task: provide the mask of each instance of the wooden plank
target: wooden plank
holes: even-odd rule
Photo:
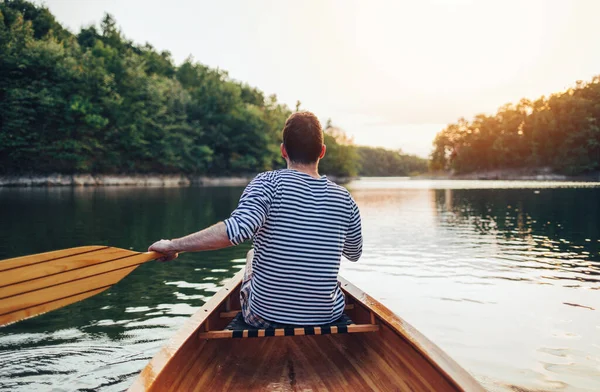
[[[221,330],[217,331],[202,332],[198,334],[198,339],[216,339],[233,338],[233,330]],[[379,330],[379,326],[377,325],[366,324],[362,325],[353,324],[347,326],[347,333],[358,333],[375,332]],[[285,336],[286,328],[278,328],[274,330],[275,337]],[[305,335],[305,328],[294,328],[294,336],[300,336]],[[321,335],[323,332],[321,327],[314,327],[314,335]],[[330,329],[330,334],[338,334],[338,326],[332,326]],[[259,329],[258,337],[265,337],[265,329]],[[248,330],[243,330],[243,338],[248,338]]]
[[[447,379],[452,381],[458,390],[477,391],[485,391],[481,385],[467,372],[458,364],[437,346],[406,321],[396,315],[389,309],[379,302],[339,275],[340,286],[345,293],[347,298],[351,298],[358,306],[355,312],[362,308],[368,312],[373,312],[378,322],[387,325],[393,333],[407,342],[426,360],[435,368],[444,375]]]
[[[323,379],[328,391],[370,391],[369,383],[357,370],[348,359],[356,354],[340,350],[330,343],[338,341],[346,341],[351,336],[359,336],[363,337],[372,336],[368,334],[345,335],[334,335],[312,336],[305,338],[300,338],[297,344],[298,349],[304,353],[309,352],[313,360],[317,360],[318,367],[324,367],[327,369],[320,369],[319,373],[319,377]]]
[[[14,258],[4,260],[0,261],[0,272],[27,265],[35,264],[51,260],[59,259],[65,257],[92,252],[108,248],[107,246],[85,246],[83,247],[79,247],[42,253]]]
[[[355,344],[352,348],[352,355],[347,355],[348,347],[344,346],[344,342],[339,339],[330,339],[329,342],[337,351],[338,355],[345,355],[345,357],[354,367],[363,380],[369,385],[369,389],[374,391],[385,390],[385,383],[382,383],[375,370],[386,376],[386,382],[394,385],[396,390],[407,391],[411,390],[407,382],[408,377],[406,373],[400,371],[399,367],[391,366],[382,358],[382,353],[378,350],[371,350],[364,342],[376,342],[381,340],[381,336],[372,337],[372,335],[351,335],[355,338],[353,342]],[[365,366],[366,361],[370,362]],[[420,389],[411,389],[415,391]]]
[[[88,252],[47,260],[43,262],[39,262],[34,265],[29,264],[14,268],[0,275],[0,287],[2,287],[18,283],[62,273],[96,264],[109,262],[117,259],[139,255],[140,253],[128,250],[117,248],[109,248],[111,247]],[[38,255],[34,255],[36,259]]]
[[[4,326],[30,317],[48,312],[68,305],[82,300],[100,293],[104,291],[111,286],[96,289],[69,297],[41,304],[2,315],[0,315],[0,325]]]
[[[379,339],[378,335],[366,334],[339,334],[329,335],[288,337],[279,339],[221,339],[197,341],[196,352],[191,346],[185,349],[186,361],[180,362],[180,368],[173,368],[171,374],[176,373],[172,383],[159,383],[146,390],[150,391],[273,391],[421,391],[440,392],[457,391],[448,383],[437,389],[421,384],[408,369],[387,364],[380,351],[365,345],[368,340]]]
[[[202,329],[205,321],[213,314],[218,317],[217,309],[226,302],[227,297],[239,297],[239,290],[244,274],[243,268],[218,291],[205,305],[200,308],[153,358],[143,370],[130,387],[128,391],[147,391],[152,389],[156,390],[167,389],[167,385],[177,385],[176,380],[186,376],[184,369],[193,367],[192,357],[205,354],[200,352],[203,345],[197,338],[196,334]],[[199,374],[195,369],[195,375]],[[234,305],[236,300],[232,299]]]
[[[236,316],[242,310],[235,310],[231,311],[221,312],[220,315],[221,318],[232,318]]]
[[[377,350],[385,361],[394,365],[394,367],[405,369],[405,372],[411,374],[411,382],[413,386],[417,386],[421,390],[443,390],[446,385],[453,382],[445,374],[429,363],[427,358],[423,357],[418,350],[411,346],[410,342],[404,339],[398,337],[390,327],[384,324],[380,332],[381,339],[377,341],[368,341],[364,344]]]
[[[96,289],[107,287],[117,282],[134,270],[136,266],[117,270],[62,284],[6,298],[0,301],[0,315],[4,315],[24,309],[31,308],[43,302],[44,303],[76,296],[83,293]]]

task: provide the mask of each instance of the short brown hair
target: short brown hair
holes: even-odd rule
[[[289,158],[292,162],[308,164],[316,162],[321,154],[324,138],[321,125],[317,117],[311,112],[303,111],[305,112],[296,112],[289,116],[283,129],[283,143]]]

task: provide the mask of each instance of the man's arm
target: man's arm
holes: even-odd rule
[[[247,186],[236,209],[229,218],[208,228],[181,238],[170,240],[161,240],[151,245],[148,251],[155,251],[166,255],[160,261],[169,261],[177,258],[177,253],[184,251],[188,252],[220,249],[226,247],[239,244],[251,238],[263,224],[267,216],[272,198],[272,186],[259,175]]]
[[[198,232],[180,238],[169,240],[161,240],[152,244],[147,251],[155,251],[165,255],[160,261],[169,261],[177,258],[179,252],[189,252],[211,250],[221,249],[232,245],[227,234],[226,226],[222,221],[216,224]]]

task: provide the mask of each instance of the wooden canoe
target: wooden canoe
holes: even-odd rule
[[[485,391],[479,383],[440,349],[415,329],[377,301],[344,279],[340,277],[341,286],[346,294],[346,313],[358,327],[366,328],[367,332],[320,335],[316,327],[314,335],[232,338],[230,332],[222,331],[240,308],[239,291],[244,271],[240,271],[194,315],[186,323],[149,363],[130,387],[130,391],[329,391]]]

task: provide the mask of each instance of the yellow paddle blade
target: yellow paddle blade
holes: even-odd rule
[[[163,256],[155,252],[142,253],[118,248],[103,246],[85,246],[26,256],[0,261],[0,327],[5,325],[59,308],[95,295],[107,289],[125,277],[139,265]]]

